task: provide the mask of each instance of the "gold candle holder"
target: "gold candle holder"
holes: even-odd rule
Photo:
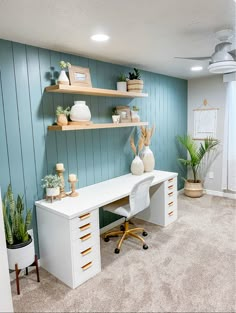
[[[78,182],[78,180],[72,181],[68,180],[69,184],[70,182],[71,188],[71,193],[68,194],[68,196],[73,197],[77,197],[79,195],[78,192],[75,191],[76,182]]]
[[[63,174],[65,170],[66,169],[56,169],[56,171],[57,173],[60,178],[61,182],[60,193],[60,197],[63,198],[67,196],[66,192],[65,194],[65,189],[64,189],[65,187],[64,174]]]

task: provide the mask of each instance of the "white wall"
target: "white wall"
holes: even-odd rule
[[[203,99],[207,99],[208,105],[219,108],[217,119],[217,139],[219,139],[221,143],[220,149],[222,151],[223,147],[224,133],[224,117],[225,113],[226,91],[226,83],[223,83],[223,76],[221,75],[212,76],[203,78],[192,79],[188,81],[188,133],[193,135],[193,109],[200,107],[203,103]],[[222,152],[221,152],[211,166],[205,180],[204,187],[209,190],[218,191],[222,191],[221,187],[222,179]],[[212,180],[208,177],[209,172],[214,172],[214,177]]]

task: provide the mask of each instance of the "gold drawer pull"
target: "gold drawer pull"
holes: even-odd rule
[[[92,237],[91,233],[88,234],[84,236],[80,237],[81,241],[83,241],[87,240]]]
[[[86,270],[92,266],[92,261],[90,262],[80,268],[84,269],[82,270]]]
[[[173,205],[175,203],[173,201],[169,203],[168,204],[169,207]]]
[[[168,178],[168,182],[171,182],[175,179],[173,178],[169,179]]]
[[[82,256],[84,256],[88,254],[92,251],[92,247],[90,248],[89,248],[81,252]]]
[[[168,185],[168,189],[173,189],[174,185],[170,185],[169,187]]]
[[[167,214],[170,216],[172,216],[174,213],[174,211],[172,211]]]
[[[171,192],[167,194],[169,195],[167,196],[172,196],[173,194],[173,192]]]
[[[86,214],[79,216],[80,220],[82,220],[86,219],[90,217],[91,213],[86,213]]]
[[[81,231],[83,231],[91,227],[91,224],[89,223],[84,225],[80,227],[79,227]]]

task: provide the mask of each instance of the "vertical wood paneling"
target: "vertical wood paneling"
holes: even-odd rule
[[[64,60],[76,65],[90,68],[93,87],[116,89],[116,77],[122,72],[128,74],[130,68],[76,56],[34,47],[8,42],[0,39],[0,167],[0,185],[4,194],[9,183],[11,182],[15,193],[24,193],[26,201],[28,207],[33,207],[35,200],[43,197],[43,191],[41,187],[41,179],[44,175],[55,172],[55,166],[57,162],[64,163],[66,170],[65,174],[66,188],[68,190],[67,178],[69,173],[76,173],[79,178],[79,187],[85,186],[128,173],[133,156],[129,146],[129,138],[132,128],[94,130],[66,132],[47,132],[47,126],[55,121],[55,110],[58,105],[71,106],[75,100],[85,100],[91,110],[93,122],[111,122],[111,111],[114,106],[121,105],[139,106],[141,119],[157,126],[151,146],[156,158],[156,168],[161,170],[178,171],[181,177],[184,173],[176,160],[178,154],[176,142],[176,134],[186,134],[187,126],[187,81],[147,72],[141,71],[144,82],[144,91],[149,93],[149,97],[144,99],[125,99],[76,95],[48,94],[44,92],[44,87],[49,85],[57,78],[60,71],[58,61]],[[101,211],[100,210],[100,225],[104,226],[118,217]],[[179,178],[179,189],[183,182]]]

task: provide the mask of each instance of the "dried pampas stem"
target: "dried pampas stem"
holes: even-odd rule
[[[143,148],[144,144],[145,138],[142,134],[139,139],[138,148],[138,153],[140,153]]]
[[[135,155],[136,155],[136,147],[134,141],[134,137],[133,134],[130,138],[130,145],[132,150]]]

